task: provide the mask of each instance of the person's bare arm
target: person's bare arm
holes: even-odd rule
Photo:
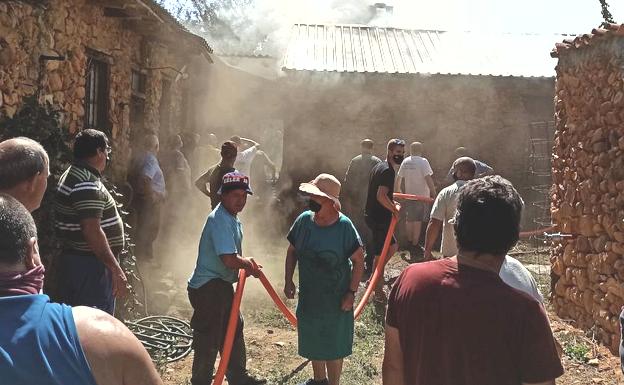
[[[380,204],[394,215],[397,216],[399,215],[399,211],[396,207],[394,203],[388,196],[389,190],[387,186],[379,186],[377,192],[376,196],[377,200]]]
[[[149,355],[141,343],[123,323],[106,313],[97,309],[82,306],[72,308],[73,315],[80,343],[97,385],[162,385],[162,382]]]
[[[359,286],[360,281],[364,271],[364,252],[362,247],[358,247],[358,248],[350,257],[352,264],[352,277],[349,286],[350,291],[343,296],[341,304],[341,309],[344,311],[349,311],[353,309],[355,297],[355,293]]]
[[[259,146],[259,143],[251,139],[247,138],[244,138],[242,137],[240,138],[242,143],[246,143],[249,147],[255,146]]]
[[[404,360],[399,338],[399,332],[397,328],[386,325],[385,330],[385,346],[382,371],[382,380],[383,385],[405,385],[404,372]]]
[[[296,250],[292,244],[289,244],[286,257],[285,264],[285,280],[284,293],[287,298],[293,299],[296,291],[295,285],[293,281],[293,277],[295,268],[297,263],[297,259],[295,254]]]
[[[432,250],[435,243],[439,235],[442,228],[443,223],[439,220],[431,217],[426,230],[425,240],[424,255],[425,259],[432,259]]]
[[[425,179],[430,191],[430,196],[431,198],[435,198],[437,194],[436,191],[435,185],[433,179],[431,175],[427,175],[426,174]]]
[[[124,297],[127,293],[127,279],[112,251],[109,246],[107,238],[101,227],[101,219],[96,217],[82,219],[80,222],[82,233],[89,247],[95,255],[112,273],[112,288],[114,297]]]
[[[549,381],[537,383],[527,383],[523,382],[522,385],[555,385],[556,383],[556,381],[554,379]]]
[[[259,150],[258,155],[262,156],[265,162],[265,164],[269,166],[269,167],[272,171],[272,176],[274,180],[276,175],[277,170],[276,166],[264,151],[260,151]]]
[[[208,171],[199,176],[195,182],[195,186],[203,193],[207,196],[210,197],[210,192],[207,187],[209,180],[210,175],[210,171]]]
[[[227,268],[235,270],[244,269],[250,274],[254,276],[254,277],[258,277],[259,271],[262,266],[256,263],[253,258],[243,258],[242,256],[235,254],[225,254],[220,256],[223,263]]]
[[[403,177],[397,174],[397,176],[395,182],[395,186],[394,190],[397,192],[401,193],[403,192],[402,185]]]

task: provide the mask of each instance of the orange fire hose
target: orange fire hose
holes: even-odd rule
[[[245,270],[241,269],[239,272],[238,282],[235,294],[233,300],[223,347],[217,372],[214,378],[213,385],[221,385],[224,379],[226,370],[228,365],[232,349],[235,334],[239,318],[239,310],[241,302],[247,274]]]
[[[235,333],[238,321],[238,316],[247,274],[242,268],[239,272],[239,278],[230,313],[227,329],[220,361],[216,374],[214,378],[213,385],[222,385],[230,358]],[[384,243],[381,255],[378,260],[372,277],[367,288],[354,313],[354,318],[358,318],[362,312],[379,279],[383,276],[383,267],[389,251],[392,237],[397,223],[397,217],[393,215]],[[260,271],[259,278],[264,287],[279,309],[294,327],[298,326],[296,317],[284,303],[274,289],[262,271]],[[397,210],[401,206],[397,204]]]
[[[354,318],[358,319],[367,303],[369,298],[373,291],[379,279],[383,279],[384,267],[390,247],[392,238],[397,222],[398,218],[393,215],[384,243],[381,254],[375,267],[372,277],[366,290],[358,305],[355,310]],[[397,209],[399,209],[400,205],[397,205]]]
[[[433,203],[434,199],[430,197],[401,193],[394,193],[393,195],[394,199],[402,199],[414,201],[420,201],[428,203]]]
[[[297,327],[297,320],[295,315],[291,311],[284,303],[272,286],[262,271],[260,271],[259,279],[278,308],[295,328]]]

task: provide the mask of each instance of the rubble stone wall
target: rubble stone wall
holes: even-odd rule
[[[176,74],[166,69],[152,70],[146,69],[170,66],[181,68],[185,63],[185,58],[173,53],[155,39],[148,39],[126,25],[121,19],[105,17],[103,9],[96,1],[80,0],[42,2],[37,4],[19,1],[0,2],[0,117],[10,117],[14,115],[25,96],[35,93],[40,78],[41,99],[61,108],[64,113],[63,123],[72,134],[83,128],[85,119],[85,87],[87,63],[87,49],[103,54],[110,59],[108,114],[109,125],[100,129],[109,132],[114,146],[114,160],[111,173],[118,178],[125,177],[126,167],[133,145],[130,141],[137,136],[130,125],[131,69],[143,69],[147,76],[147,91],[145,97],[145,128],[159,133],[162,141],[171,134],[186,129],[179,126],[183,88],[188,86],[188,81],[171,82],[171,121],[170,132],[159,132],[159,114],[161,91],[161,80],[165,73],[173,78]],[[65,55],[65,61],[47,61],[40,75],[39,56],[43,55]]]
[[[556,245],[553,249],[551,260],[555,284],[553,301],[556,312],[563,318],[573,319],[579,328],[596,331],[596,336],[615,353],[620,339],[618,316],[624,303],[624,49],[624,37],[614,37],[577,50],[570,50],[560,54],[557,70],[555,108],[556,114],[556,130],[553,155],[552,219],[563,232],[575,236]]]
[[[520,189],[526,186],[529,143],[529,123],[552,120],[553,112],[554,80],[550,78],[527,78],[480,76],[413,76],[361,74],[351,74],[331,76],[327,74],[290,74],[286,98],[298,107],[285,115],[284,167],[296,184],[313,178],[319,169],[343,177],[350,159],[360,152],[360,140],[368,136],[375,141],[375,154],[385,159],[386,143],[392,137],[404,138],[408,143],[419,141],[424,144],[424,156],[428,158],[434,171],[434,179],[442,184],[454,159],[454,150],[460,146],[466,147],[474,157],[491,165],[496,171],[510,180]]]

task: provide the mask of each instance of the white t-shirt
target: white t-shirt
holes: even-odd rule
[[[405,179],[405,193],[410,194],[424,196],[430,196],[430,190],[425,178],[427,176],[431,176],[433,172],[427,159],[419,156],[410,156],[405,158],[400,167],[397,175]]]
[[[237,154],[237,157],[234,165],[236,170],[245,175],[248,176],[250,175],[251,166],[252,162],[256,155],[258,150],[257,146],[255,145]]]
[[[543,298],[531,273],[516,259],[507,255],[499,273],[500,278],[508,285],[512,287],[528,294],[539,302],[543,304]]]
[[[449,221],[454,218],[457,204],[457,200],[458,194],[461,188],[467,181],[459,180],[451,185],[441,190],[434,202],[431,213],[431,218],[432,218],[442,221],[443,225],[441,252],[443,256],[448,257],[456,255],[458,250],[455,239],[455,235],[453,225]]]

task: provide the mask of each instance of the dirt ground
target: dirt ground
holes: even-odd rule
[[[311,365],[302,358],[297,355],[297,337],[295,331],[276,309],[257,283],[250,281],[243,304],[243,313],[246,319],[245,336],[247,342],[248,366],[255,373],[268,379],[269,384],[298,384],[306,380],[311,374]],[[624,377],[620,371],[619,358],[614,356],[603,346],[597,344],[582,331],[573,327],[570,323],[561,319],[549,309],[549,315],[553,331],[561,347],[565,374],[556,381],[560,385],[587,385],[596,384],[609,385],[624,384]],[[341,384],[346,385],[381,384],[381,367],[383,356],[383,310],[370,305],[356,323],[354,354],[346,359]],[[160,367],[165,385],[177,385],[190,384],[192,354],[183,360]],[[399,256],[394,256],[387,270],[386,279],[390,280],[406,265]],[[282,284],[277,278],[274,282],[279,292]],[[269,275],[270,279],[281,276],[276,273]],[[189,309],[179,309],[187,316]],[[294,306],[294,300],[289,305]]]

